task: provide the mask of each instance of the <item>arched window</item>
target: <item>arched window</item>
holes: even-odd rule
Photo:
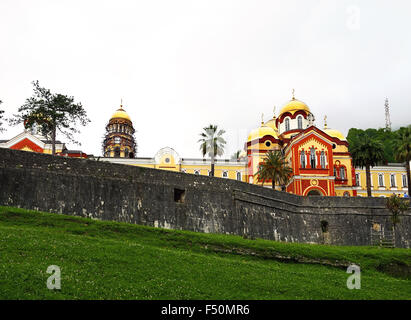
[[[285,121],[285,131],[289,131],[290,129],[290,122],[289,118],[286,118]]]
[[[395,176],[394,174],[391,174],[390,178],[391,182],[391,187],[396,187]]]
[[[311,148],[310,153],[310,162],[311,168],[316,168],[316,160],[315,149],[313,148]]]
[[[298,122],[298,129],[302,129],[302,116],[298,116],[297,118]]]
[[[345,180],[346,178],[345,173],[345,169],[344,167],[340,167],[340,178],[341,180]]]
[[[301,168],[305,168],[306,167],[305,154],[304,150],[302,150],[301,153],[300,158]]]
[[[325,161],[325,152],[323,151],[321,151],[320,161],[321,165],[321,168],[324,169],[325,169],[326,166]]]
[[[127,148],[125,148],[124,153],[125,158],[128,158],[129,156],[129,149]]]
[[[378,180],[379,186],[382,186],[380,187],[384,186],[384,183],[383,174],[378,174]]]
[[[241,181],[242,180],[241,176],[241,172],[237,172],[236,177],[238,181]]]
[[[200,175],[200,171],[199,170],[195,170],[194,173],[196,175]]]
[[[227,171],[223,171],[222,176],[224,178],[228,178],[228,172]]]

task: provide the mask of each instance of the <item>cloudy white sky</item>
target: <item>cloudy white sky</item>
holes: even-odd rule
[[[271,117],[274,104],[278,109],[291,98],[291,89],[295,88],[296,98],[306,102],[316,117],[316,124],[322,128],[324,115],[328,115],[328,125],[346,134],[350,128],[384,127],[384,99],[389,97],[393,127],[411,124],[411,2],[407,0],[376,1],[313,0],[275,1],[180,0],[122,1],[0,0],[0,98],[7,117],[13,114],[32,93],[32,80],[39,80],[41,85],[55,92],[71,95],[84,105],[92,122],[80,134],[81,147],[68,143],[69,148],[79,148],[88,153],[101,155],[101,144],[104,128],[111,115],[118,107],[121,99],[135,126],[139,157],[152,156],[163,146],[173,147],[182,157],[201,157],[197,140],[202,128],[210,123],[217,124],[226,130],[227,148],[225,157],[242,147],[249,131],[260,124],[262,112],[267,120]],[[10,138],[22,131],[21,127],[13,127],[0,134],[0,139]]]

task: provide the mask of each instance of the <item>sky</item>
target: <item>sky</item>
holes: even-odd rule
[[[91,121],[76,137],[82,146],[74,144],[59,136],[69,149],[80,149],[88,154],[101,155],[101,146],[106,124],[123,99],[123,106],[133,121],[139,157],[153,157],[159,149],[167,146],[174,149],[183,157],[201,157],[198,140],[201,129],[213,123],[226,130],[227,147],[223,158],[229,158],[237,149],[242,149],[250,131],[260,125],[263,113],[265,122],[271,118],[275,105],[277,115],[283,105],[290,100],[294,88],[296,98],[305,102],[316,117],[316,125],[321,128],[326,114],[328,127],[340,130],[345,136],[350,128],[385,127],[384,101],[388,97],[393,128],[411,124],[411,2],[396,0],[387,1],[375,0],[284,0],[278,1],[176,0],[126,1],[0,0],[0,101],[6,117],[11,117],[33,92],[32,81],[39,80],[40,84],[54,92],[72,96],[84,106]],[[19,126],[0,133],[0,139],[11,138],[24,130]]]

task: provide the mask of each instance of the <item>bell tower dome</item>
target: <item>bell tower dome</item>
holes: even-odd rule
[[[123,108],[122,102],[120,108],[116,110],[110,119],[106,127],[106,131],[105,136],[103,142],[103,157],[129,158],[134,158],[136,154],[136,143],[134,137],[135,130],[132,123],[130,117]]]

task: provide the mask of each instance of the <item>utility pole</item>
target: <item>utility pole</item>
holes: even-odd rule
[[[385,103],[385,122],[386,122],[385,126],[387,130],[391,131],[391,123],[390,118],[389,107],[388,98],[386,98]]]

